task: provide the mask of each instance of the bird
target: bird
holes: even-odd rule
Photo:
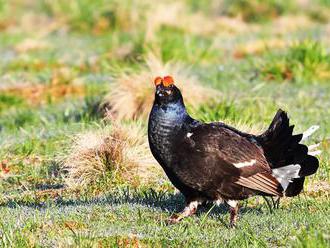
[[[301,143],[319,128],[316,124],[303,133],[299,134],[293,134],[294,125],[290,125],[287,113],[279,108],[267,130],[259,135],[250,134],[240,131],[233,127],[221,122],[204,123],[191,117],[184,104],[183,97],[172,76],[154,78],[155,90],[155,96],[148,122],[148,139],[151,153],[163,169],[169,180],[183,195],[185,199],[185,208],[177,214],[172,214],[168,220],[168,224],[176,224],[184,218],[195,214],[199,205],[210,202],[217,204],[224,203],[229,205],[230,218],[229,227],[235,227],[237,222],[239,209],[239,201],[254,196],[293,197],[298,195],[303,189],[305,177],[316,173],[319,166],[317,155],[322,151],[316,150],[318,144],[308,147]]]

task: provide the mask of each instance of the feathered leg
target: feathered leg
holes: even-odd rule
[[[236,226],[236,223],[238,218],[238,214],[239,206],[237,201],[229,200],[225,202],[227,202],[227,203],[230,207],[230,227],[232,228]]]
[[[182,220],[183,218],[188,217],[195,214],[199,205],[203,202],[202,201],[196,200],[190,200],[188,201],[187,201],[186,205],[182,212],[181,212],[177,214],[173,214],[169,219],[167,222],[169,224],[175,224]]]

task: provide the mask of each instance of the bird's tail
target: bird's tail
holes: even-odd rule
[[[319,144],[312,145],[308,147],[306,145],[299,143],[305,140],[319,128],[318,126],[312,126],[302,134],[293,135],[293,131],[294,125],[289,126],[289,119],[286,113],[280,109],[276,114],[268,129],[262,134],[258,136],[258,140],[261,144],[265,153],[266,158],[270,161],[273,175],[280,183],[286,196],[296,196],[302,191],[305,177],[314,174],[317,170],[319,166],[319,161],[315,156],[321,153],[317,148]]]

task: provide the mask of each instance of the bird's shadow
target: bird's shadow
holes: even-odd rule
[[[89,198],[80,197],[79,199],[65,199],[60,197],[43,203],[37,202],[20,200],[16,201],[11,200],[0,204],[0,207],[14,208],[27,207],[37,209],[46,209],[52,207],[83,206],[87,207],[95,205],[112,206],[118,206],[126,204],[137,205],[159,209],[170,214],[180,212],[184,207],[184,197],[181,193],[158,192],[151,189],[143,192],[128,190],[130,189],[124,189],[126,190],[115,191],[101,197]],[[197,216],[201,217],[205,214],[213,218],[218,218],[229,212],[228,211],[228,206],[224,204],[215,207],[213,204],[204,204],[197,210]],[[240,214],[243,215],[248,212],[256,214],[260,214],[263,212],[261,207],[251,208],[244,204],[240,209]]]
[[[160,193],[153,190],[149,190],[144,192],[132,191],[128,189],[123,190],[115,191],[99,197],[84,197],[83,195],[78,198],[73,198],[69,199],[60,197],[56,197],[55,199],[49,200],[45,202],[41,202],[37,200],[12,200],[10,199],[5,202],[0,203],[0,207],[14,208],[25,207],[33,208],[38,209],[43,209],[51,207],[84,206],[103,205],[116,206],[126,204],[139,205],[147,207],[158,208],[164,211],[171,212],[184,208],[184,198],[181,194],[167,193],[168,192]]]

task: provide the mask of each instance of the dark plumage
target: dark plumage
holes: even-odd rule
[[[303,190],[304,177],[315,173],[319,163],[317,158],[308,154],[308,147],[299,143],[303,139],[303,134],[293,135],[293,126],[289,126],[289,119],[284,111],[278,110],[269,128],[262,134],[258,136],[241,132],[221,122],[211,123],[203,123],[190,117],[186,110],[180,90],[173,83],[173,79],[168,76],[163,79],[159,77],[155,79],[156,90],[154,103],[149,118],[148,135],[151,152],[162,167],[172,183],[185,196],[187,205],[181,214],[170,217],[170,222],[176,222],[196,212],[198,205],[206,201],[225,201],[230,205],[231,219],[231,225],[235,224],[238,209],[237,200],[242,200],[254,195],[277,196],[295,196]],[[307,131],[312,133],[313,129]]]

